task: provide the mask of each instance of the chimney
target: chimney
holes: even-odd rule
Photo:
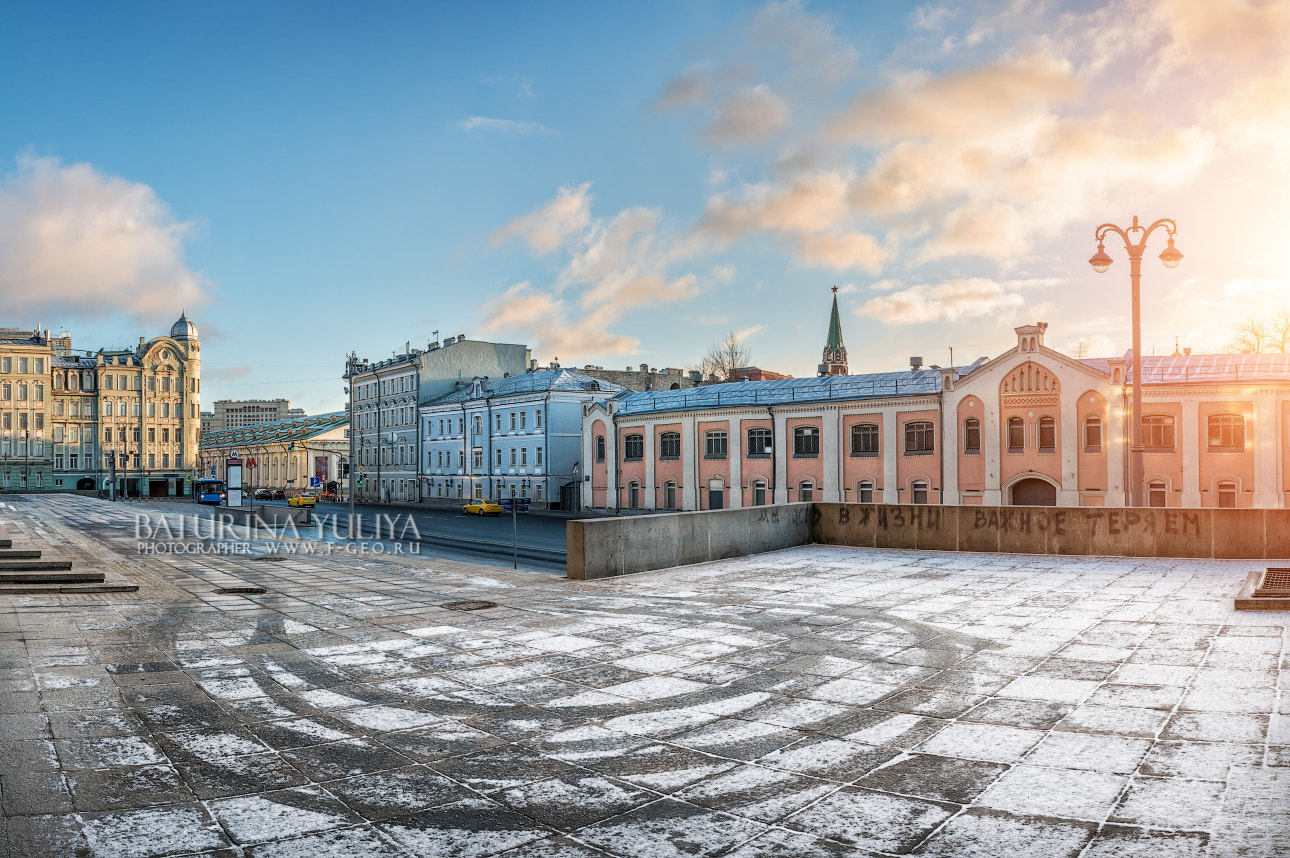
[[[920,356],[911,356],[909,360],[910,366],[912,371],[917,371],[921,369],[923,362],[923,358]]]
[[[640,373],[648,373],[648,364],[642,363],[639,368]]]
[[[698,385],[702,380],[702,374],[698,371],[691,371],[689,374],[691,381]]]

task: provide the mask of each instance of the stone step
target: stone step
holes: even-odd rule
[[[63,560],[33,559],[0,559],[0,575],[11,572],[26,572],[41,571],[48,572],[69,571],[72,567],[71,561]]]
[[[43,594],[61,594],[134,592],[140,589],[136,584],[105,582],[102,583],[0,583],[0,597],[8,595]]]
[[[25,549],[0,548],[0,559],[24,559],[29,560],[40,559],[42,554],[41,550]]]
[[[0,571],[0,584],[95,584],[104,582],[106,576],[101,572],[86,571],[82,572],[60,571],[25,571],[21,572],[5,571]]]
[[[12,547],[12,540],[9,538],[0,538],[0,549]]]

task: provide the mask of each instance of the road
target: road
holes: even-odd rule
[[[359,504],[356,508],[356,520],[366,541],[419,543],[421,556],[459,557],[510,566],[512,554],[512,521],[510,513],[495,517],[466,516],[458,510],[393,507]],[[519,566],[547,572],[564,572],[566,561],[566,518],[536,514],[518,514],[514,522]],[[306,538],[313,536],[332,542],[347,541],[348,504],[320,503],[313,512],[318,529],[300,527],[300,536]],[[256,501],[255,506],[286,507],[286,501]],[[175,512],[174,504],[157,504],[158,509]],[[215,511],[217,507],[205,506],[200,509]]]

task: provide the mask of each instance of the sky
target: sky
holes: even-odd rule
[[[204,400],[283,397],[312,413],[342,408],[344,355],[378,359],[449,335],[529,344],[539,364],[690,367],[727,330],[742,336],[757,366],[802,377],[815,374],[836,285],[852,373],[900,370],[914,354],[935,365],[960,364],[1010,349],[1015,325],[1048,321],[1048,345],[1075,356],[1119,356],[1130,346],[1128,257],[1122,243],[1110,241],[1111,271],[1098,275],[1088,265],[1097,225],[1174,218],[1183,264],[1170,271],[1156,259],[1167,238],[1159,230],[1149,239],[1142,276],[1143,352],[1222,351],[1237,321],[1290,303],[1290,0],[1111,0],[1107,2],[660,2],[647,3],[7,3],[0,11],[0,325],[72,331],[76,348],[119,346],[164,333],[184,309],[202,332]]]

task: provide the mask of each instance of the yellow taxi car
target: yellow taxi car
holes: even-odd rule
[[[503,510],[499,504],[487,499],[473,499],[466,504],[463,508],[464,514],[487,515],[501,516]]]
[[[316,507],[317,503],[317,495],[311,492],[305,492],[288,499],[288,505],[292,507]]]

